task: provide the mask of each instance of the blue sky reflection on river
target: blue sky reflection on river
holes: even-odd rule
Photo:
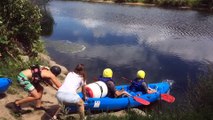
[[[105,67],[111,67],[114,71],[115,78],[120,80],[115,83],[129,83],[126,81],[121,79],[122,76],[133,79],[138,69],[144,69],[147,73],[147,79],[150,81],[159,81],[166,78],[175,80],[180,87],[184,83],[188,76],[194,78],[196,74],[204,70],[203,64],[207,61],[213,62],[213,39],[213,15],[191,11],[166,10],[157,8],[135,7],[116,5],[95,4],[76,2],[53,1],[48,5],[55,22],[54,30],[51,36],[45,38],[45,39],[58,41],[63,40],[67,40],[72,43],[84,45],[86,49],[80,53],[61,52],[50,46],[47,49],[51,57],[61,64],[66,66],[71,70],[78,62],[86,64],[88,70],[89,82],[95,76],[100,75],[102,71]]]

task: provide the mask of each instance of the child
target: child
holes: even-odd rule
[[[133,80],[130,86],[130,89],[134,91],[143,91],[141,92],[146,93],[150,94],[156,92],[156,91],[149,88],[148,87],[144,79],[145,77],[145,72],[143,70],[139,70],[137,73],[137,77]]]
[[[113,71],[109,68],[107,68],[103,70],[103,75],[98,78],[99,81],[103,81],[107,86],[108,90],[108,92],[107,96],[112,98],[119,97],[122,95],[124,95],[129,96],[126,91],[122,90],[116,90],[114,82],[113,78],[112,80],[113,75]]]

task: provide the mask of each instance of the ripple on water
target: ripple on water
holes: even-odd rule
[[[84,51],[86,48],[84,45],[76,43],[71,42],[67,40],[45,40],[46,47],[52,48],[56,50],[57,51],[61,52],[62,53],[76,53]]]

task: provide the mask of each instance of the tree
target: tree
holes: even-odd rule
[[[41,14],[39,8],[27,0],[1,0],[0,5],[0,48],[1,46],[0,52],[3,56],[7,56],[9,53],[10,57],[13,54],[22,54],[33,55],[33,53],[38,53],[36,52],[41,51],[40,46],[41,48],[41,41],[39,40],[41,28],[40,24]]]

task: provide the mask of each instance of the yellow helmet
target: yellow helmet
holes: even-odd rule
[[[139,70],[137,73],[137,78],[144,79],[145,77],[145,72],[143,70]]]
[[[113,71],[109,68],[105,68],[107,69],[104,69],[103,73],[103,77],[110,78],[112,78],[113,74]]]

